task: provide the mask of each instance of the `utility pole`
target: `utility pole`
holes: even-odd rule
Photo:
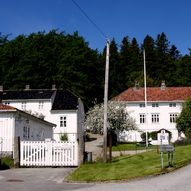
[[[148,131],[147,126],[148,128],[148,123],[147,108],[147,91],[146,87],[147,89],[146,74],[146,64],[145,53],[145,49],[143,49],[144,64],[144,89],[145,103],[145,114],[146,122],[145,120],[146,124],[146,131],[145,129],[146,137],[146,148],[148,148]]]
[[[107,160],[107,130],[108,122],[107,115],[107,111],[108,103],[107,105],[108,99],[108,90],[109,74],[109,56],[110,52],[109,54],[110,43],[108,39],[107,40],[107,44],[106,55],[106,59],[105,74],[105,78],[104,99],[104,124],[103,131],[104,129],[103,136],[103,160],[106,164]]]

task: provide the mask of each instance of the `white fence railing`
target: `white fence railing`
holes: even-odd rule
[[[78,164],[78,144],[75,140],[75,142],[64,142],[52,141],[48,140],[50,141],[21,141],[20,146],[20,165],[23,166],[77,166]]]

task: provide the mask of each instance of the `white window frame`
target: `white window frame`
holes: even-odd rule
[[[145,107],[145,103],[143,103],[139,104],[140,109],[141,108],[144,108]]]
[[[159,107],[159,104],[157,103],[152,103],[152,107]]]
[[[169,115],[170,123],[176,123],[176,120],[178,116],[178,113],[170,113]]]
[[[169,103],[169,107],[176,107],[176,103]]]
[[[26,126],[23,126],[23,138],[28,140],[29,138],[30,140],[30,127]]]
[[[39,101],[39,104],[38,109],[41,109],[39,110],[43,109],[44,105],[44,101]]]
[[[155,113],[151,114],[151,117],[152,123],[159,123],[160,121],[160,117],[159,113]]]
[[[22,110],[26,110],[26,103],[27,105],[26,101],[22,101],[24,102],[21,102],[21,108]]]
[[[146,122],[146,114],[142,113],[140,114],[139,115],[139,120],[140,124],[145,124]]]
[[[63,115],[65,116],[60,116],[60,127],[67,127],[67,116]]]

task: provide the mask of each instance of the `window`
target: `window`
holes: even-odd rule
[[[176,107],[176,103],[171,103],[170,102],[169,107]]]
[[[159,123],[159,114],[152,114],[151,118],[152,116],[152,123]]]
[[[146,123],[146,115],[144,114],[140,114],[140,124]]]
[[[145,107],[145,104],[143,103],[138,106],[142,107],[140,108]]]
[[[153,102],[152,107],[159,107],[159,104],[158,103],[154,103]]]
[[[178,115],[177,113],[173,113],[175,114],[170,114],[170,123],[176,123],[176,119]]]
[[[30,128],[26,126],[24,126],[23,129],[23,138],[25,139],[29,139],[30,137]]]
[[[38,107],[39,109],[43,109],[44,103],[43,101],[39,101],[39,106]]]
[[[66,127],[67,125],[67,120],[66,116],[61,116],[60,119],[60,127]]]
[[[26,102],[22,102],[21,104],[21,108],[22,110],[26,110]]]

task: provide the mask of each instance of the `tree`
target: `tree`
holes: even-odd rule
[[[129,77],[130,73],[130,53],[129,55],[130,49],[130,41],[128,36],[127,36],[125,37],[124,37],[121,43],[120,48],[120,56],[119,54],[120,58],[120,65],[121,63],[120,72],[120,80],[119,82],[120,86],[120,90],[122,91],[126,90],[129,85],[128,82]]]
[[[137,129],[134,119],[132,118],[126,110],[126,106],[127,106],[125,102],[109,101],[108,104],[108,131],[107,129],[109,140],[108,138],[109,152],[109,161],[111,161],[112,155],[111,156],[112,148],[112,139],[117,132],[125,130],[133,130]],[[102,103],[103,104],[98,104],[96,105],[88,111],[86,117],[85,122],[85,126],[89,128],[92,132],[101,134],[103,133],[104,115],[104,104]]]
[[[132,130],[136,129],[136,125],[134,120],[129,114],[126,110],[126,106],[127,107],[125,102],[109,101],[108,104],[108,130],[116,131],[117,130],[121,131],[124,130]],[[103,131],[104,111],[104,107],[103,103],[101,104],[97,104],[88,111],[86,115],[85,124],[92,132],[101,134]]]
[[[191,98],[190,98],[188,99],[187,99],[183,106],[183,108],[180,115],[177,119],[176,121],[177,123],[177,129],[180,134],[181,132],[185,134],[185,136],[189,139],[191,139]]]

